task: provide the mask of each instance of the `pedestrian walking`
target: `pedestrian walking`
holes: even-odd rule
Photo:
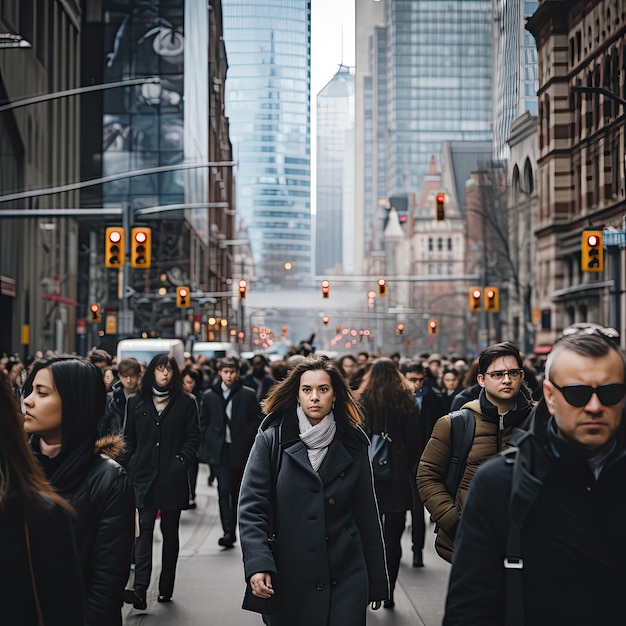
[[[254,598],[275,598],[278,612],[264,616],[264,622],[273,626],[365,626],[368,601],[376,609],[389,595],[383,541],[368,452],[369,441],[362,427],[363,419],[357,403],[336,364],[326,357],[310,356],[296,365],[285,379],[272,388],[264,404],[267,415],[256,437],[244,474],[239,503],[239,527],[246,579]]]
[[[437,421],[419,462],[417,480],[420,495],[437,527],[435,546],[437,553],[448,562],[452,561],[456,532],[462,509],[471,481],[479,466],[494,455],[506,448],[514,429],[527,427],[529,414],[531,410],[530,395],[524,391],[523,382],[522,356],[517,346],[509,342],[492,344],[480,353],[478,383],[481,388],[479,398],[466,403],[458,414],[450,414]],[[463,424],[463,429],[454,437],[453,415],[455,424]],[[467,440],[467,448],[461,448]]]
[[[138,390],[141,371],[141,366],[138,360],[133,357],[121,360],[118,367],[118,380],[114,382],[112,388],[108,391],[105,414],[99,422],[98,428],[101,435],[123,433],[126,410],[127,399]]]
[[[218,376],[221,381],[204,394],[200,416],[201,431],[202,435],[199,456],[200,461],[209,463],[217,480],[218,490],[218,502],[223,533],[217,543],[224,548],[232,548],[236,540],[237,509],[239,493],[243,473],[255,436],[260,424],[260,407],[255,392],[250,388],[244,386],[239,376],[239,360],[233,357],[224,357],[218,361]]]
[[[134,510],[131,486],[125,469],[113,459],[121,457],[124,445],[120,435],[98,438],[97,424],[105,408],[106,392],[100,368],[79,357],[60,355],[36,362],[24,386],[24,428],[30,436],[30,443],[47,478],[58,493],[69,501],[76,513],[73,525],[80,558],[85,598],[84,626],[121,626],[121,610],[124,587],[128,576],[134,527]]]
[[[382,523],[390,585],[390,596],[384,603],[385,608],[391,609],[395,606],[394,593],[402,554],[401,541],[405,526],[406,512],[414,509],[413,484],[415,480],[415,467],[418,461],[420,448],[416,402],[409,384],[393,362],[387,358],[381,358],[376,360],[365,376],[357,394],[366,417],[366,424],[373,435],[386,435],[390,442],[391,450],[391,475],[389,479],[375,480],[375,487]]]
[[[42,624],[66,624],[70,626],[82,626],[84,622],[83,591],[79,559],[70,519],[73,511],[69,503],[60,497],[49,484],[28,446],[24,433],[23,419],[11,385],[4,375],[0,375],[0,553],[2,557],[2,567],[0,571],[0,600],[2,623],[6,626],[38,626]]]
[[[160,525],[163,538],[162,551],[162,568],[159,580],[158,602],[170,602],[173,595],[179,547],[179,526],[181,511],[188,506],[190,492],[187,471],[197,453],[199,438],[198,414],[195,399],[183,390],[181,373],[174,357],[165,353],[154,356],[143,375],[140,391],[128,400],[125,434],[128,450],[126,463],[133,482],[136,506],[139,514],[139,534],[135,542],[135,563],[134,586],[125,591],[123,600],[141,611],[147,608],[147,593],[152,571],[153,535],[157,512],[160,511]]]
[[[448,591],[444,624],[448,626],[486,624],[549,626],[555,625],[626,624],[626,605],[624,601],[626,538],[622,522],[626,517],[626,500],[623,495],[626,478],[626,440],[623,421],[626,389],[626,356],[614,342],[601,333],[568,335],[557,341],[547,359],[542,399],[533,411],[531,428],[517,439],[517,448],[491,459],[478,470],[471,485],[460,522]]]

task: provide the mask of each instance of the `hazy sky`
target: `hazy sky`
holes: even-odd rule
[[[311,60],[311,95],[312,113],[315,109],[315,99],[318,93],[337,71],[339,64],[343,61],[344,65],[354,66],[355,60],[354,20],[355,8],[355,0],[311,0],[312,9]],[[342,31],[343,33],[343,56],[342,53]]]

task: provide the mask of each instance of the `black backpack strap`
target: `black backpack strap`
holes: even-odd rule
[[[445,484],[446,490],[454,499],[458,490],[465,467],[468,454],[473,444],[475,431],[475,417],[472,410],[464,408],[457,411],[451,412],[449,415],[451,422],[451,457]]]

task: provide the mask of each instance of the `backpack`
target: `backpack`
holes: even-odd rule
[[[475,431],[475,416],[472,410],[465,408],[451,412],[449,416],[451,420],[451,456],[446,479],[445,484],[446,489],[453,499],[455,499],[466,465],[467,458],[473,444]]]

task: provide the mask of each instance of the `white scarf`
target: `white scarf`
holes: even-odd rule
[[[297,413],[301,440],[307,448],[308,457],[314,470],[317,471],[325,457],[329,446],[333,439],[336,431],[336,424],[332,410],[316,425],[314,427],[309,421],[300,405],[297,405]]]

